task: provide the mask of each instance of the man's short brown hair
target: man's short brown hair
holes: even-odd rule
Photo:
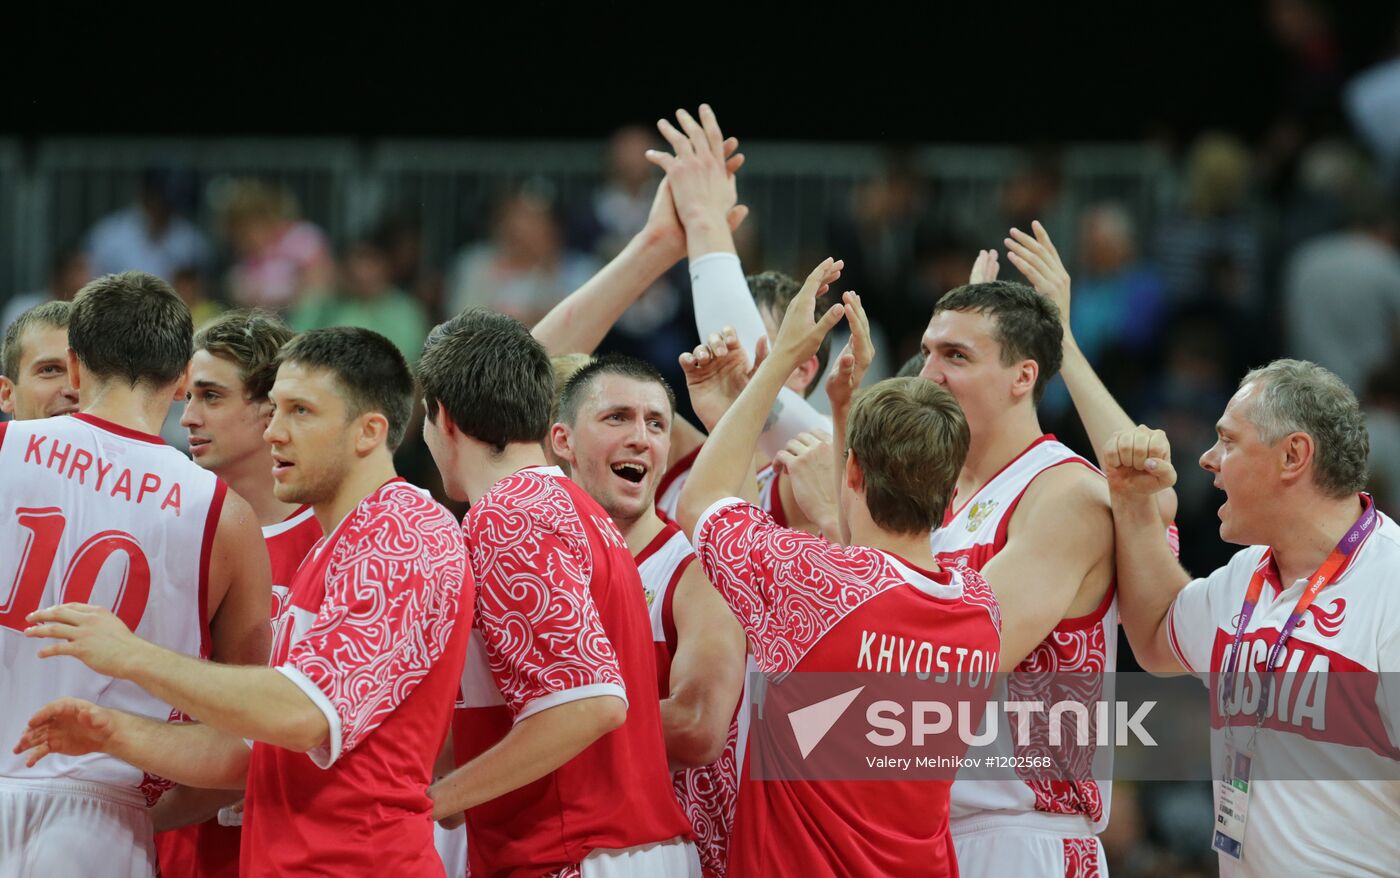
[[[235,310],[221,315],[196,334],[194,340],[194,349],[206,351],[236,364],[248,399],[254,402],[266,400],[275,381],[281,348],[294,337],[294,333],[280,318],[268,312],[256,310]]]
[[[18,373],[22,356],[22,348],[23,336],[29,327],[38,326],[62,329],[68,326],[71,307],[71,302],[56,300],[37,305],[22,312],[5,331],[3,341],[0,345],[0,374],[17,383],[20,377]]]
[[[940,525],[968,451],[971,434],[964,414],[951,394],[936,383],[920,378],[890,378],[859,393],[853,402],[846,431],[847,448],[855,456],[863,475],[866,504],[874,523],[883,530],[901,534],[925,533]]]
[[[1060,370],[1063,353],[1063,330],[1059,309],[1052,301],[1025,284],[1007,281],[994,281],[985,283],[969,284],[950,290],[935,305],[934,314],[944,311],[972,312],[985,314],[991,318],[994,326],[994,338],[1000,347],[1002,365],[1009,366],[1028,358],[1038,364],[1038,375],[1033,391],[1033,402],[1039,404],[1045,393],[1048,383]]]
[[[104,276],[90,282],[79,291],[72,304],[69,322],[69,346],[83,366],[99,379],[123,379],[132,387],[143,384],[151,388],[162,388],[179,380],[193,355],[193,323],[189,309],[169,284],[161,278],[144,272],[130,271]]]

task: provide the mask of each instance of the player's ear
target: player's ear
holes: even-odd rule
[[[0,412],[9,415],[13,415],[15,411],[14,388],[14,384],[8,377],[0,376]]]
[[[371,411],[360,416],[358,420],[359,428],[356,438],[356,451],[361,454],[368,454],[382,445],[387,447],[389,428],[387,417],[383,413]]]
[[[1280,477],[1286,483],[1292,483],[1305,476],[1315,458],[1315,450],[1313,438],[1304,432],[1295,432],[1282,439],[1275,448],[1279,455]]]
[[[800,376],[804,391],[821,377],[818,373],[820,366],[817,356],[813,355],[798,366],[796,371]]]
[[[67,352],[69,384],[76,390],[80,390],[80,383],[81,369],[78,357],[70,347]]]
[[[172,398],[175,401],[184,401],[189,389],[192,370],[192,361],[187,363],[176,384]]]
[[[855,453],[848,449],[845,464],[845,483],[847,488],[853,491],[863,491],[863,472]]]
[[[574,463],[574,454],[572,450],[571,435],[569,428],[563,423],[557,422],[551,425],[548,437],[548,447],[554,457],[563,462],[570,464]]]
[[[1017,368],[1017,373],[1012,386],[1012,396],[1018,400],[1023,397],[1032,395],[1034,391],[1038,377],[1039,367],[1035,360],[1027,359],[1021,362]]]

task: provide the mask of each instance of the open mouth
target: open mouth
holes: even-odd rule
[[[644,465],[634,462],[624,462],[622,463],[613,464],[611,468],[615,475],[633,484],[639,484],[645,477],[647,473],[647,469]]]
[[[273,472],[274,476],[280,473],[284,473],[295,465],[293,462],[273,454]]]

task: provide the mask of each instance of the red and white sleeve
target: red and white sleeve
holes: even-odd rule
[[[516,722],[553,706],[607,694],[628,700],[618,657],[605,631],[590,588],[593,567],[590,549],[583,531],[563,533],[519,508],[494,505],[473,511],[472,530],[477,536],[471,543],[473,569],[479,571],[476,626],[484,642],[491,673]]]
[[[307,634],[291,648],[287,662],[277,669],[299,686],[325,715],[331,728],[327,744],[309,754],[318,767],[327,768],[371,733],[413,692],[444,652],[458,618],[466,576],[466,556],[460,528],[446,511],[430,501],[419,504],[375,504],[362,510],[338,542],[327,575],[325,600]]]

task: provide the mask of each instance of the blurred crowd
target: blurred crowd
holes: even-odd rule
[[[1214,129],[1161,144],[1173,154],[1177,201],[1146,220],[1124,203],[1071,198],[1054,148],[1030,150],[994,200],[972,214],[953,210],[900,152],[827,217],[825,248],[803,265],[767,265],[750,222],[739,238],[746,271],[780,269],[801,277],[822,254],[846,260],[845,287],[861,291],[882,351],[870,381],[885,377],[913,354],[937,297],[966,280],[979,248],[999,248],[1008,231],[1038,218],[1049,228],[1073,275],[1072,327],[1080,346],[1132,418],[1165,429],[1184,457],[1212,444],[1215,420],[1246,369],[1282,355],[1310,359],[1331,368],[1364,399],[1371,439],[1371,488],[1386,511],[1400,510],[1400,139],[1400,52],[1384,59],[1346,57],[1324,5],[1282,0],[1266,7],[1283,62],[1276,119],[1261,136]],[[532,324],[615,255],[645,221],[660,177],[642,153],[659,142],[653,131],[629,126],[611,139],[604,182],[586,200],[565,204],[546,183],[532,182],[501,192],[484,221],[485,234],[450,254],[427,254],[421,220],[410,206],[392,209],[369,231],[339,246],[303,216],[290,193],[266,180],[244,179],[195,193],[179,168],[147,171],[135,203],[96,222],[81,241],[53,255],[47,287],[2,298],[1,325],[43,300],[70,298],[89,278],[138,268],[170,279],[201,324],[230,306],[259,306],[283,313],[296,330],[347,324],[372,328],[389,337],[413,362],[431,325],[468,306],[487,306]],[[1214,855],[1208,855],[1209,789],[1203,785],[1117,785],[1111,827],[1104,837],[1115,875],[1214,874]],[[679,387],[678,354],[696,344],[688,278],[682,263],[630,309],[601,347],[650,359]],[[1233,553],[1216,532],[1219,497],[1207,473],[1179,459],[1181,558],[1188,570],[1208,571]],[[1062,384],[1046,395],[1041,421],[1067,443],[1092,457]],[[437,477],[420,439],[411,436],[401,451],[401,472],[425,485]],[[212,235],[191,222],[198,199],[208,199],[220,222]],[[176,409],[167,438],[183,445]],[[1400,51],[1400,17],[1391,25]]]

